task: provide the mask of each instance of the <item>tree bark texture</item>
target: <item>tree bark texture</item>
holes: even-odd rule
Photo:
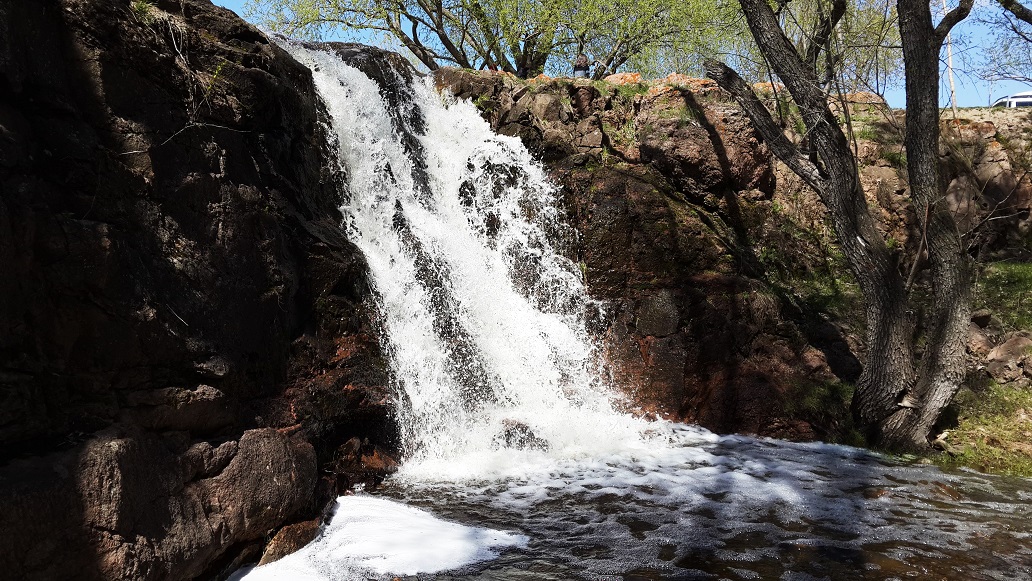
[[[925,352],[920,362],[919,379],[910,395],[917,407],[899,409],[882,424],[883,442],[894,448],[921,447],[943,408],[952,400],[964,377],[964,357],[971,306],[970,261],[963,248],[960,234],[944,196],[946,184],[942,183],[939,156],[939,53],[949,26],[933,27],[931,12],[927,0],[899,0],[897,9],[903,46],[906,76],[906,120],[905,143],[909,184],[917,216],[928,216],[924,227],[934,299]],[[959,22],[954,11],[952,19]]]

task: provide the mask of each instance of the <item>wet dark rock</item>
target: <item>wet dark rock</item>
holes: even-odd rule
[[[309,508],[316,475],[315,455],[311,445],[267,429],[246,431],[234,444],[218,446],[210,464],[200,470],[190,469],[180,463],[204,463],[202,450],[180,455],[174,442],[130,426],[115,426],[96,435],[76,451],[9,463],[0,470],[0,484],[5,492],[5,502],[0,514],[6,571],[17,571],[20,579],[125,579],[192,578],[202,575],[220,554],[239,543],[261,539],[269,529]]]
[[[675,302],[673,292],[669,289],[662,289],[657,293],[648,295],[644,298],[639,306],[635,323],[638,333],[647,336],[666,336],[675,333],[678,329],[680,321],[680,315],[679,310]]]
[[[357,485],[370,489],[376,487],[388,476],[396,471],[399,465],[398,460],[382,446],[369,443],[368,439],[362,441],[357,437],[353,437],[338,448],[334,455],[333,468],[338,474],[345,475],[346,480],[338,484],[341,492]]]
[[[312,541],[318,536],[321,529],[320,519],[313,519],[286,526],[279,530],[267,546],[258,564],[263,565],[276,561],[299,550]]]
[[[550,447],[549,442],[537,436],[529,425],[523,422],[516,420],[503,420],[502,425],[502,431],[494,439],[494,443],[497,447],[501,447],[522,450],[534,450],[547,451]]]
[[[126,397],[126,407],[122,416],[126,420],[157,431],[187,431],[199,435],[209,435],[234,424],[236,417],[236,410],[232,409],[223,392],[211,386],[201,385],[192,389],[176,388],[164,388],[155,390],[130,392]]]

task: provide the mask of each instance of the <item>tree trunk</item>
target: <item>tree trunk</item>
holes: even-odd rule
[[[910,122],[912,62],[907,61],[908,115],[907,147],[911,184],[922,188],[914,194],[920,215],[929,207],[927,233],[932,270],[937,303],[929,343],[918,369],[914,343],[915,319],[897,263],[875,226],[860,184],[857,162],[820,85],[814,67],[801,57],[780,27],[767,0],[739,0],[758,46],[800,109],[815,162],[787,140],[778,124],[741,78],[723,63],[706,61],[707,74],[741,104],[774,154],[812,186],[826,206],[841,248],[860,289],[865,306],[867,329],[867,362],[860,376],[852,405],[853,413],[874,443],[893,448],[925,447],[931,427],[955,393],[963,375],[963,356],[969,310],[969,274],[956,226],[941,198],[938,177],[938,69],[936,31],[924,36],[921,58],[912,63],[925,76],[913,78],[924,96],[916,109],[924,114],[911,129]],[[925,107],[929,88],[932,92],[930,115]],[[904,3],[921,4],[921,0],[900,0],[900,14]]]
[[[940,120],[939,97],[939,53],[945,31],[934,29],[928,0],[898,0],[898,9],[906,72],[906,119],[905,142],[910,190],[918,216],[927,216],[927,223],[923,224],[929,256],[929,265],[934,298],[934,309],[928,331],[926,349],[921,361],[919,379],[910,397],[915,407],[901,408],[883,422],[881,428],[884,443],[896,449],[926,446],[925,437],[933,427],[944,407],[952,400],[964,377],[964,358],[971,306],[970,261],[964,250],[958,229],[945,199],[946,184],[942,183],[939,159]]]

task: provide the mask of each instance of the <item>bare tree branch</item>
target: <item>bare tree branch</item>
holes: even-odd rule
[[[954,26],[968,16],[973,6],[973,0],[961,0],[957,7],[949,11],[934,29],[934,40],[935,46],[941,46]]]
[[[831,12],[825,16],[822,13],[822,18],[817,25],[804,55],[804,61],[815,69],[820,52],[825,49],[833,31],[846,13],[847,4],[846,0],[833,0]]]
[[[746,112],[774,155],[788,166],[814,189],[820,191],[828,186],[816,165],[799,152],[798,148],[786,137],[781,127],[753,91],[738,74],[723,62],[707,59],[704,63],[707,75],[732,96]]]
[[[1032,25],[1032,11],[1016,0],[997,0],[998,4],[1004,9],[1020,20],[1028,24]]]

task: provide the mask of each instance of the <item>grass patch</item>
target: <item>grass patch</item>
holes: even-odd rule
[[[877,130],[868,125],[860,125],[854,131],[854,137],[858,140],[875,141],[875,142],[879,141],[881,136]]]
[[[778,118],[785,121],[787,126],[792,128],[794,132],[801,136],[806,134],[807,130],[800,110],[793,100],[783,90],[777,93],[775,104],[775,112]]]
[[[1010,330],[1032,329],[1032,276],[1032,264],[1020,262],[1000,262],[987,265],[980,274],[976,287],[976,305],[980,308],[987,308]]]
[[[907,160],[906,153],[902,151],[884,151],[881,157],[890,163],[894,167],[898,169],[904,169],[907,165]]]
[[[754,242],[756,256],[773,283],[783,288],[797,299],[805,312],[818,313],[827,313],[837,320],[858,323],[864,320],[858,287],[850,274],[845,257],[834,243],[799,225],[774,201],[771,210],[771,216],[766,219],[762,228],[752,230],[758,234]]]
[[[988,387],[976,393],[970,389],[963,389],[951,406],[956,415],[956,426],[945,439],[950,447],[950,452],[939,456],[936,462],[945,467],[957,467],[964,466],[991,473],[1028,477],[1032,475],[1032,388],[991,383]]]
[[[482,94],[473,99],[473,104],[480,112],[491,113],[497,108],[498,104],[489,94]]]
[[[676,119],[678,128],[682,129],[690,125],[697,125],[699,122],[699,115],[694,109],[690,108],[686,105],[675,106],[661,109],[657,112],[657,116],[661,119]]]
[[[616,88],[617,95],[623,99],[630,100],[637,95],[639,95],[647,93],[649,89],[649,85],[642,83],[634,83],[632,84],[625,84],[617,85]]]

